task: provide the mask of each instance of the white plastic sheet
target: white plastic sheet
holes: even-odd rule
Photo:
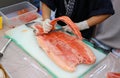
[[[109,53],[106,57],[106,58],[101,61],[95,68],[86,75],[85,76],[84,78],[107,78],[108,73],[111,72],[116,73],[120,73],[120,57],[119,57],[116,55],[112,53]],[[120,78],[120,77],[112,77],[115,78]]]

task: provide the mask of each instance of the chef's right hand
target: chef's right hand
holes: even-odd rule
[[[47,33],[52,29],[52,25],[50,24],[51,20],[49,19],[45,19],[42,24],[43,29],[44,33]]]

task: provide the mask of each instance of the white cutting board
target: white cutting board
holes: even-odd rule
[[[7,31],[6,34],[6,35],[14,40],[16,44],[20,45],[18,46],[25,50],[25,52],[32,56],[33,58],[37,60],[37,62],[45,68],[53,77],[54,78],[79,78],[86,72],[94,66],[103,59],[106,55],[101,52],[100,52],[97,50],[89,46],[93,51],[96,56],[96,60],[97,59],[95,63],[96,64],[91,65],[87,65],[81,64],[78,66],[77,67],[76,71],[72,73],[68,72],[65,71],[60,68],[55,64],[54,64],[53,60],[52,62],[50,58],[49,60],[49,58],[41,48],[39,47],[34,34],[32,29],[25,26],[26,25],[22,25],[20,26],[15,28]]]

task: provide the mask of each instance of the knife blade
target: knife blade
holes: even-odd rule
[[[49,31],[52,32],[63,31],[63,30],[62,26],[61,28],[59,28]]]
[[[12,40],[13,39],[9,39],[6,43],[7,44],[3,45],[2,49],[0,51],[0,57],[4,56],[3,55],[5,50],[9,44]]]

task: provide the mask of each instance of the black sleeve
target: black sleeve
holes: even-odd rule
[[[42,2],[46,4],[51,10],[55,11],[55,9],[56,9],[54,0],[39,0]]]
[[[90,5],[88,6],[90,6],[89,10],[90,14],[89,16],[91,17],[92,16],[106,14],[114,14],[114,11],[113,6],[111,0],[94,0],[92,1],[94,2],[90,1]]]

